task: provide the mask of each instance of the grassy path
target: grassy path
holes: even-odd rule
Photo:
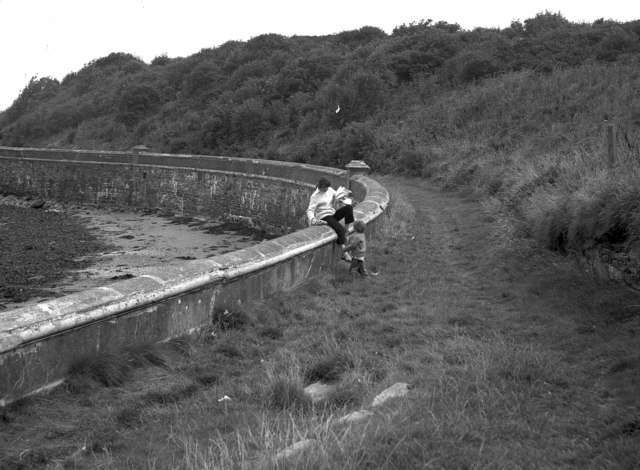
[[[452,378],[453,389],[432,400],[425,415],[442,406],[440,435],[451,448],[434,466],[455,467],[456,456],[461,456],[460,466],[544,468],[636,468],[640,463],[640,321],[638,296],[625,288],[597,284],[587,271],[580,272],[572,260],[532,249],[509,250],[496,244],[492,236],[495,226],[483,213],[479,204],[456,195],[435,191],[422,181],[389,180],[388,186],[400,190],[415,209],[417,225],[415,251],[413,288],[420,292],[425,320],[432,322],[435,340],[430,352],[437,357],[434,368],[425,368],[423,389],[433,387],[433,375]],[[460,429],[452,433],[442,433],[451,423],[452,412]],[[451,395],[458,397],[459,402],[449,403]]]
[[[137,347],[119,357],[95,358],[79,365],[67,384],[48,396],[36,397],[0,412],[0,468],[349,468],[636,468],[640,458],[640,315],[640,299],[622,288],[598,285],[566,259],[520,246],[517,250],[497,246],[492,234],[495,224],[472,198],[437,191],[424,181],[385,177],[380,179],[392,192],[393,206],[388,224],[371,244],[369,262],[381,275],[367,280],[349,278],[344,262],[295,290],[228,312],[219,312],[212,325],[197,338],[184,338],[159,347]],[[368,407],[377,394],[398,381],[410,384],[409,396],[390,401],[362,423],[347,426],[336,421],[346,413]],[[314,439],[315,445],[291,462],[273,460],[276,451],[304,439]],[[318,380],[334,385],[334,391],[320,403],[312,404],[302,388]]]

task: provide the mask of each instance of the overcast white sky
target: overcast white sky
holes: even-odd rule
[[[79,70],[88,62],[115,52],[132,53],[147,62],[164,53],[171,57],[185,57],[205,48],[217,46],[229,40],[246,40],[264,33],[276,33],[286,36],[331,34],[367,26],[376,26],[389,33],[397,26],[424,19],[457,23],[464,29],[479,27],[507,27],[514,20],[523,21],[545,11],[560,13],[571,22],[590,22],[602,18],[625,22],[640,18],[640,2],[636,0],[390,0],[97,0],[0,0],[0,110],[7,109],[33,76],[62,79],[68,73]]]

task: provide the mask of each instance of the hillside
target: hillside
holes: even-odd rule
[[[372,25],[330,36],[307,37],[266,34],[244,42],[229,42],[184,58],[156,57],[149,65],[127,53],[112,53],[68,74],[61,82],[48,78],[32,79],[9,109],[0,114],[0,145],[125,150],[141,143],[158,152],[210,154],[297,161],[339,167],[353,159],[364,159],[376,173],[394,173],[431,178],[448,188],[472,187],[485,196],[486,208],[502,222],[500,237],[506,244],[515,237],[526,236],[554,250],[584,252],[603,246],[632,250],[640,228],[638,152],[640,148],[640,20],[627,23],[600,20],[590,24],[571,23],[559,14],[546,12],[504,29],[461,30],[458,25],[428,20],[397,27],[390,35]],[[614,125],[615,157],[606,158],[608,125]]]

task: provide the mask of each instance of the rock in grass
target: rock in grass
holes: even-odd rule
[[[364,410],[360,411],[356,411],[348,414],[344,416],[337,420],[337,423],[352,423],[361,421],[374,415],[373,411]]]
[[[298,456],[303,452],[308,449],[315,445],[317,441],[314,439],[305,439],[295,443],[288,447],[280,451],[276,455],[276,459],[286,459]]]
[[[409,389],[407,383],[396,383],[382,392],[373,399],[372,406],[378,406],[382,404],[386,401],[392,398],[403,396],[407,395]]]
[[[316,382],[311,384],[304,388],[304,392],[309,395],[313,403],[325,400],[334,389],[335,387],[331,385],[320,382]]]

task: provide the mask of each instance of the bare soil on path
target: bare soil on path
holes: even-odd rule
[[[296,290],[277,295],[237,317],[222,317],[195,342],[181,341],[165,367],[156,367],[157,363],[134,369],[122,383],[101,384],[95,379],[77,378],[47,395],[32,398],[0,410],[0,468],[203,468],[200,458],[240,444],[240,436],[259,436],[265,425],[255,418],[269,408],[265,398],[265,366],[278,371],[277,360],[306,364],[326,360],[321,351],[363,352],[370,386],[362,400],[350,405],[356,409],[393,382],[409,382],[414,399],[383,422],[394,429],[367,448],[365,435],[356,437],[356,451],[381,468],[631,468],[640,460],[640,297],[625,287],[599,283],[572,258],[545,251],[526,241],[514,246],[502,246],[498,225],[472,194],[441,192],[427,181],[393,177],[376,178],[391,191],[392,199],[402,196],[413,209],[412,219],[371,241],[367,263],[380,275],[366,280],[349,278],[344,262]],[[346,441],[342,456],[331,464],[320,462],[307,468],[363,468],[343,463],[350,458]],[[266,443],[256,437],[243,450],[260,453]],[[283,416],[281,409],[271,419]]]

